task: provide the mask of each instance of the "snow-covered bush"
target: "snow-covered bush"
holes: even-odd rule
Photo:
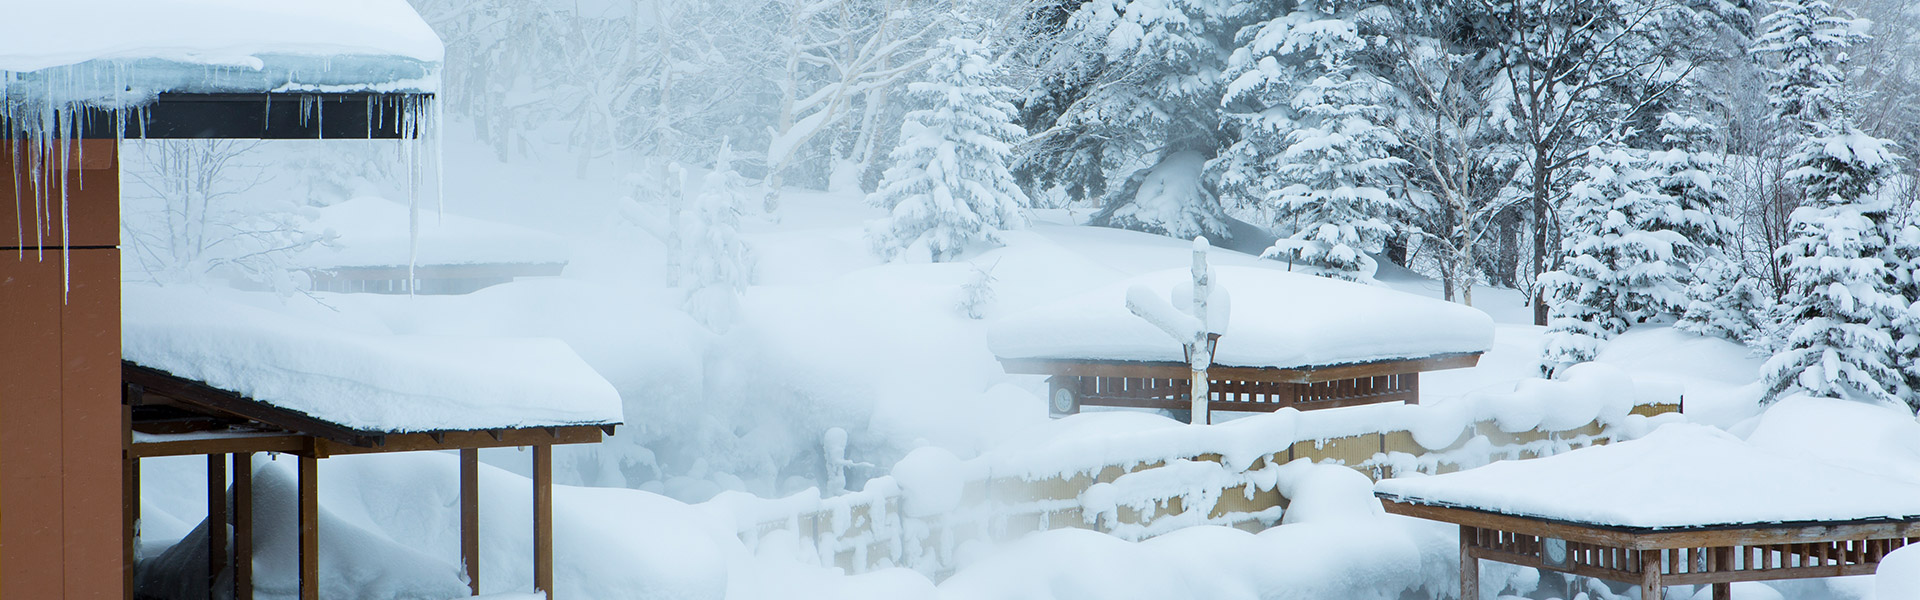
[[[927,80],[909,85],[910,95],[924,103],[924,108],[909,113],[901,127],[900,142],[892,154],[893,166],[886,171],[878,191],[869,197],[870,203],[890,211],[891,215],[868,229],[875,252],[890,260],[906,253],[937,262],[949,261],[976,244],[998,242],[997,231],[1025,226],[1023,210],[1030,202],[1006,168],[1011,141],[1023,133],[1012,121],[1014,108],[1004,99],[1011,91],[992,82],[992,67],[985,47],[977,41],[958,37],[942,41],[934,51]]]
[[[752,257],[739,231],[742,199],[742,177],[733,170],[730,148],[723,145],[715,160],[714,168],[705,176],[697,198],[684,216],[679,217],[678,229],[682,275],[677,280],[689,290],[684,306],[688,312],[710,328],[720,331],[730,328],[738,308],[738,300],[752,277]]]

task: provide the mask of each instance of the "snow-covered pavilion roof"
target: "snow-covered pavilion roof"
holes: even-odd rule
[[[271,295],[194,287],[127,284],[122,289],[122,351],[124,360],[354,430],[381,433],[435,432],[617,424],[623,419],[619,393],[564,343],[553,339],[400,334],[378,322]]]
[[[1500,462],[1470,470],[1435,476],[1385,480],[1375,485],[1376,494],[1392,500],[1611,527],[1665,529],[1762,524],[1920,518],[1920,484],[1750,444],[1719,429],[1697,424],[1670,424],[1641,439],[1582,449],[1539,459]]]
[[[557,235],[508,224],[443,213],[424,207],[420,209],[417,237],[410,233],[408,206],[380,197],[363,196],[322,208],[311,229],[332,232],[338,236],[331,246],[312,246],[294,258],[299,267],[320,269],[409,265],[411,245],[415,252],[411,259],[416,265],[519,264],[555,264],[568,262],[567,242]]]
[[[1485,352],[1491,347],[1494,332],[1491,318],[1478,309],[1388,289],[1309,275],[1252,267],[1215,267],[1214,282],[1230,294],[1231,308],[1225,332],[1217,342],[1215,366],[1296,369]],[[1151,273],[1005,318],[989,327],[990,350],[1002,360],[1023,359],[1102,361],[1185,362],[1182,345],[1129,310],[1125,302],[1129,287],[1142,285],[1164,298],[1177,286],[1192,279],[1188,270],[1176,269]]]
[[[0,89],[11,103],[24,100],[83,101],[100,108],[141,103],[161,93],[372,92],[436,92],[444,45],[405,0],[0,0],[0,12],[10,25],[0,40]]]

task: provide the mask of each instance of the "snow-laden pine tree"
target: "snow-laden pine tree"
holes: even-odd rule
[[[1763,32],[1754,42],[1751,53],[1772,59],[1769,69],[1774,78],[1770,85],[1769,101],[1778,115],[1802,134],[1811,133],[1815,125],[1829,122],[1844,111],[1848,103],[1844,60],[1845,48],[1867,39],[1868,23],[1838,12],[1828,0],[1772,0],[1773,11],[1761,19]]]
[[[1013,122],[1014,109],[1005,99],[1012,91],[994,82],[992,62],[984,45],[972,39],[952,37],[937,44],[925,80],[909,85],[909,94],[924,106],[907,114],[901,128],[900,140],[878,190],[868,198],[871,204],[889,210],[891,215],[869,227],[868,236],[877,254],[890,260],[906,253],[916,260],[949,261],[973,245],[998,242],[997,231],[1023,227],[1028,199],[1006,168],[1012,140],[1022,136],[1023,130]]]
[[[1689,302],[1675,328],[1700,335],[1717,337],[1759,348],[1766,348],[1769,342],[1765,338],[1769,328],[1766,316],[1774,310],[1770,296],[1766,295],[1753,280],[1740,271],[1738,264],[1717,256],[1696,265],[1695,282],[1689,289]]]
[[[678,281],[688,289],[684,308],[697,320],[711,329],[723,332],[731,327],[738,310],[739,298],[752,278],[753,261],[749,249],[740,233],[740,217],[745,196],[744,178],[732,168],[731,148],[723,141],[711,171],[703,178],[697,197],[688,208],[689,214],[678,218],[681,270]]]
[[[1219,113],[1221,71],[1238,15],[1251,4],[1234,0],[1092,0],[1073,4],[1057,36],[1058,43],[1038,62],[1034,88],[1022,96],[1022,121],[1033,134],[1022,147],[1016,165],[1023,179],[1040,187],[1064,187],[1076,199],[1098,198],[1102,208],[1088,222],[1187,238],[1197,235],[1225,235],[1228,225],[1215,194],[1207,188],[1199,168],[1223,146]]]
[[[1286,185],[1269,195],[1280,205],[1280,224],[1294,233],[1278,241],[1262,255],[1284,261],[1315,274],[1353,281],[1370,281],[1377,266],[1368,253],[1379,252],[1395,229],[1394,223],[1407,209],[1406,202],[1392,192],[1407,161],[1390,154],[1400,140],[1383,124],[1388,116],[1385,87],[1372,76],[1356,72],[1346,56],[1336,56],[1330,60],[1328,72],[1305,85],[1291,102],[1303,125],[1290,133],[1276,178]]]
[[[1207,168],[1220,191],[1222,202],[1231,205],[1245,219],[1262,224],[1275,222],[1279,208],[1269,195],[1286,185],[1276,177],[1285,164],[1283,155],[1290,145],[1287,136],[1302,125],[1292,105],[1302,86],[1327,71],[1325,62],[1363,47],[1365,43],[1350,21],[1327,15],[1309,5],[1242,28],[1236,36],[1236,46],[1227,60],[1222,106],[1222,121],[1237,137]]]
[[[1780,350],[1762,367],[1768,402],[1797,389],[1816,396],[1899,403],[1907,388],[1893,327],[1912,303],[1897,286],[1899,270],[1889,262],[1889,248],[1896,234],[1891,204],[1875,197],[1875,192],[1893,171],[1897,160],[1888,143],[1854,128],[1849,117],[1844,57],[1847,46],[1866,38],[1865,23],[1837,15],[1825,0],[1776,0],[1753,53],[1772,60],[1775,77],[1769,99],[1785,129],[1799,133],[1787,178],[1805,193],[1801,206],[1791,213],[1788,226],[1794,237],[1775,253],[1785,266],[1786,289],[1777,312],[1783,326],[1791,328]]]
[[[1722,215],[1730,206],[1726,193],[1726,183],[1720,158],[1709,150],[1710,128],[1705,122],[1695,117],[1667,112],[1656,129],[1667,149],[1650,153],[1646,158],[1659,194],[1671,200],[1673,207],[1649,212],[1642,229],[1672,231],[1690,243],[1674,247],[1670,261],[1676,268],[1675,278],[1696,292],[1712,288],[1691,285],[1700,281],[1700,274],[1711,269],[1706,263],[1723,254],[1736,229],[1735,222]],[[1700,297],[1680,298],[1679,303],[1657,309],[1678,316],[1683,316]]]
[[[1909,224],[1890,234],[1890,246],[1883,254],[1893,271],[1894,283],[1901,300],[1907,305],[1895,315],[1892,323],[1895,349],[1895,365],[1903,373],[1906,390],[1904,396],[1909,406],[1920,411],[1920,371],[1920,226]]]
[[[1886,142],[1852,128],[1820,127],[1824,132],[1803,142],[1791,162],[1798,166],[1787,175],[1807,192],[1803,205],[1791,213],[1790,226],[1795,237],[1776,253],[1785,266],[1788,287],[1780,308],[1785,323],[1792,326],[1784,348],[1762,367],[1768,402],[1796,388],[1815,396],[1898,402],[1905,386],[1890,327],[1911,304],[1896,288],[1894,267],[1887,262],[1892,204],[1875,198],[1873,192],[1892,171],[1895,159]]]
[[[1548,333],[1542,361],[1543,372],[1550,374],[1571,364],[1593,360],[1602,342],[1631,326],[1686,305],[1685,272],[1674,258],[1698,254],[1698,248],[1672,226],[1686,221],[1676,199],[1661,192],[1655,173],[1645,170],[1642,159],[1623,147],[1594,147],[1580,166],[1584,178],[1569,191],[1570,217],[1562,267],[1541,277],[1549,306]]]

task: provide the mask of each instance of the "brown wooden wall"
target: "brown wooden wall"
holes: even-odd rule
[[[21,147],[0,140],[0,599],[55,598],[118,598],[123,596],[122,445],[120,387],[120,319],[117,144],[111,140],[81,142],[82,158],[66,174],[70,263],[62,260],[59,193],[46,201],[48,226],[40,230],[41,247],[35,248],[35,196],[28,182],[15,180],[27,167]]]

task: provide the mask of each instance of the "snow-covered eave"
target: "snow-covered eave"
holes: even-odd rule
[[[1222,379],[1300,383],[1311,383],[1390,374],[1414,373],[1476,366],[1482,351],[1438,354],[1390,356],[1366,360],[1310,365],[1247,365],[1216,362],[1209,372],[1212,377]],[[997,357],[1007,373],[1079,376],[1152,377],[1163,372],[1187,372],[1191,367],[1187,362],[1174,360],[1161,361],[1117,360],[1043,356],[1021,357]]]
[[[344,423],[345,419],[282,406],[268,400],[252,398],[243,394],[127,360],[123,364],[123,380],[139,386],[145,392],[168,397],[213,411],[241,416],[256,422],[286,430],[290,434],[326,439],[356,447],[377,448],[385,445],[388,436],[423,434],[443,442],[445,434],[466,433],[484,433],[500,442],[512,432],[538,432],[560,443],[579,443],[577,436],[563,436],[562,428],[589,428],[611,435],[614,427],[625,423],[621,420],[564,420],[525,418],[509,423],[469,423],[439,428],[404,428],[382,429],[355,427]]]
[[[482,260],[469,262],[455,261],[445,261],[423,262],[411,266],[419,277],[434,277],[433,270],[457,270],[483,268],[490,268],[547,272],[565,268],[570,261],[511,261]],[[318,263],[300,268],[308,271],[323,272],[375,271],[399,269],[408,269],[409,265],[403,262],[398,263],[322,265]]]
[[[1681,525],[1637,526],[1572,520],[1520,512],[1505,512],[1429,499],[1416,496],[1377,491],[1374,495],[1383,501],[1388,512],[1411,512],[1404,509],[1397,510],[1396,504],[1467,512],[1497,518],[1514,518],[1560,526],[1633,535],[1719,531],[1727,530],[1829,528],[1844,526],[1909,525],[1920,523],[1920,514],[1897,516],[1877,516],[1838,520],[1736,521]]]

